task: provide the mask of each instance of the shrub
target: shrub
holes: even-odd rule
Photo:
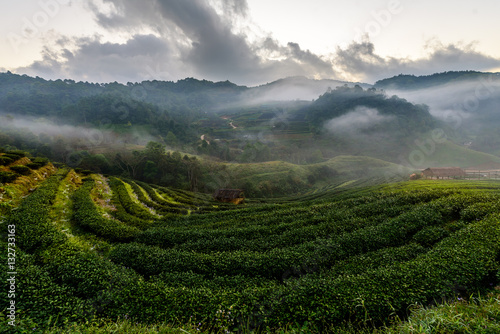
[[[13,182],[16,178],[20,176],[19,174],[12,172],[10,172],[0,171],[0,183],[9,183]]]
[[[22,165],[17,165],[15,166],[11,166],[10,169],[15,172],[21,175],[27,175],[31,174],[31,170],[29,167]]]
[[[41,164],[43,166],[47,165],[50,162],[48,158],[41,157],[37,157],[32,160],[34,163]]]
[[[13,150],[5,152],[10,155],[17,156],[18,159],[25,157],[29,154],[28,153],[24,151],[20,150]]]
[[[413,240],[418,243],[426,247],[431,246],[439,241],[444,238],[448,236],[449,233],[443,227],[437,226],[430,226],[423,229],[414,235]]]
[[[88,176],[92,174],[93,172],[90,170],[82,170],[80,173],[84,176]]]
[[[42,167],[43,167],[49,163],[49,160],[46,158],[36,157],[38,158],[33,159],[31,163],[27,163],[26,166],[33,170],[36,170],[41,168]]]
[[[41,168],[42,166],[43,168],[43,166],[37,163],[26,163],[28,164],[24,165],[32,170],[37,170]]]
[[[4,155],[3,155],[1,156],[0,157],[0,165],[8,165],[14,161],[13,159]]]
[[[9,158],[13,161],[20,160],[18,159],[23,158],[17,155],[8,153],[6,153],[1,157]]]

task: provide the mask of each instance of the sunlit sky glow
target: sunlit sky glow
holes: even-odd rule
[[[419,75],[454,70],[500,71],[500,45],[498,41],[500,2],[495,0],[460,1],[360,0],[143,0],[28,0],[18,1],[0,0],[0,70],[43,77],[48,79],[65,78],[94,82],[158,80],[176,80],[189,77],[218,81],[227,80],[246,85],[257,85],[288,76],[302,75],[312,78],[323,78],[369,82],[403,73]]]

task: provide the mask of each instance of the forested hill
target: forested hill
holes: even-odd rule
[[[344,86],[330,91],[322,95],[310,106],[306,108],[308,119],[313,123],[318,125],[323,123],[328,120],[342,116],[360,106],[376,109],[380,115],[391,116],[395,116],[399,126],[415,128],[417,125],[419,131],[429,130],[436,122],[429,112],[429,108],[425,105],[416,105],[396,96],[389,97],[382,91],[371,88],[364,90],[359,85],[352,88]]]
[[[153,81],[123,84],[117,82],[102,84],[64,80],[53,81],[9,73],[0,73],[0,134],[3,145],[43,155],[55,160],[64,160],[77,153],[115,155],[117,150],[142,150],[149,141],[157,142],[171,149],[194,155],[208,156],[225,161],[258,162],[277,160],[300,164],[322,162],[340,155],[367,156],[400,164],[400,155],[406,156],[415,149],[415,140],[424,141],[432,130],[437,128],[445,130],[449,139],[460,145],[471,140],[465,132],[457,141],[449,132],[449,127],[429,113],[445,108],[427,107],[429,99],[417,101],[409,95],[407,100],[372,87],[347,83],[335,88],[333,84],[341,82],[310,80],[306,78],[288,78],[265,85],[251,88],[228,82],[213,82],[189,78],[175,82]],[[496,129],[482,126],[482,133],[476,134],[471,147],[490,154],[497,154],[496,145],[498,137]],[[485,120],[476,118],[476,124],[495,124],[497,97],[481,101],[479,113]],[[456,160],[462,153],[451,153],[448,147],[445,163],[439,154],[432,158],[433,164],[465,166],[474,165],[469,159]],[[308,101],[296,101],[295,94],[316,92],[325,87],[325,92]],[[460,77],[452,73],[431,75],[427,80],[438,80],[441,76]],[[78,126],[68,136],[66,125]],[[92,138],[92,129],[97,129],[98,138]],[[477,72],[462,72],[471,75],[482,75]],[[439,100],[443,100],[444,93],[439,91]],[[289,96],[279,95],[289,90]],[[470,118],[464,128],[469,125],[473,124]],[[405,92],[399,91],[398,95],[403,97]]]
[[[337,154],[347,154],[366,155],[396,162],[399,155],[411,150],[415,138],[425,137],[425,133],[436,127],[438,122],[429,112],[429,108],[425,105],[417,105],[395,96],[389,97],[383,92],[372,88],[365,90],[358,86],[352,88],[346,87],[339,87],[326,93],[304,109],[304,115],[314,127],[316,132],[324,140],[326,145],[335,149]]]
[[[437,73],[430,75],[423,76],[407,75],[402,74],[393,77],[380,80],[375,83],[375,87],[379,89],[386,89],[409,90],[419,89],[442,85],[462,82],[481,79],[482,78],[490,80],[492,74],[495,79],[496,80],[500,81],[500,73],[488,73],[473,71],[448,71],[450,72]]]
[[[154,80],[123,84],[115,82],[111,83],[100,83],[78,82],[68,79],[48,80],[38,77],[34,78],[26,75],[19,75],[8,72],[0,74],[0,108],[7,112],[26,113],[38,113],[44,116],[50,112],[62,111],[66,106],[78,103],[81,99],[104,95],[147,103],[176,112],[196,112],[223,108],[227,106],[269,101],[311,100],[324,93],[329,87],[333,88],[343,85],[353,86],[354,83],[332,80],[314,80],[303,77],[293,77],[282,79],[256,87],[249,87],[237,85],[228,81],[218,82],[188,78],[176,82]],[[361,87],[368,88],[370,85],[360,83]],[[20,104],[21,99],[26,101]]]
[[[73,80],[48,80],[38,77],[34,78],[24,75],[18,75],[9,72],[0,74],[0,96],[3,108],[7,104],[6,97],[25,96],[36,96],[48,100],[54,97],[61,105],[78,102],[81,98],[105,94],[118,96],[173,109],[182,107],[196,109],[210,106],[221,101],[229,101],[248,88],[244,86],[238,86],[229,82],[213,82],[205,80],[199,80],[192,78],[187,78],[176,82],[168,81],[144,81],[140,83],[127,83],[126,85],[115,82],[111,83],[99,83],[77,82]]]

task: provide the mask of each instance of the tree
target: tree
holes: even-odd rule
[[[144,155],[137,151],[133,151],[132,153],[126,152],[121,153],[117,153],[115,157],[115,162],[116,166],[129,176],[133,178],[137,177],[138,168],[143,160],[146,159]]]
[[[150,160],[148,160],[144,168],[144,178],[147,182],[151,182],[152,183],[157,178],[159,170],[154,162]]]
[[[186,154],[183,159],[183,163],[185,164],[187,172],[187,176],[190,184],[190,190],[193,191],[197,191],[198,189],[198,182],[199,178],[201,175],[201,167],[199,161],[195,158],[197,157],[189,158]]]
[[[170,131],[169,131],[165,139],[167,145],[173,146],[171,147],[176,147],[178,144],[178,140],[174,133],[173,133]]]
[[[144,152],[148,159],[158,164],[161,160],[165,152],[165,146],[160,143],[152,141],[150,141],[146,146],[145,152]]]

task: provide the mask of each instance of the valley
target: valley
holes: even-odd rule
[[[491,109],[479,109],[473,123],[457,127],[436,114],[436,108],[388,94],[377,86],[343,83],[311,100],[269,100],[270,95],[292,90],[289,84],[316,89],[326,83],[294,78],[254,88],[189,79],[175,83],[161,82],[127,85],[97,85],[67,81],[50,81],[7,73],[0,75],[0,147],[0,211],[3,247],[16,252],[2,252],[2,261],[13,266],[3,281],[4,290],[13,292],[2,297],[2,305],[16,305],[1,311],[23,331],[104,333],[118,327],[120,332],[198,333],[402,333],[411,332],[416,320],[437,310],[451,313],[438,323],[452,333],[454,319],[470,319],[470,332],[485,328],[498,331],[499,316],[500,184],[495,173],[485,172],[500,164],[495,149],[477,149],[479,133],[491,120]],[[461,167],[467,176],[430,180],[420,175],[428,167]],[[215,200],[218,193],[241,194],[233,203]],[[137,101],[132,88],[143,87],[146,93]],[[470,315],[479,308],[485,313],[478,318]],[[488,132],[488,140],[495,141],[496,132]],[[13,332],[8,322],[1,330]]]

